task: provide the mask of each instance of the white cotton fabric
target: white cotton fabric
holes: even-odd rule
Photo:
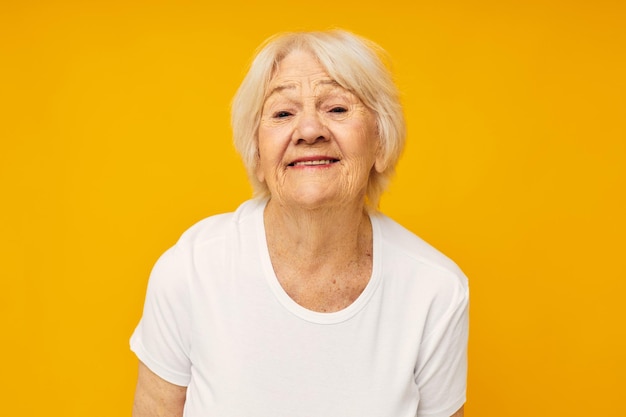
[[[466,355],[468,329],[468,290],[466,278],[454,263],[416,236],[384,215],[371,215],[373,234],[373,270],[369,283],[355,302],[340,312],[320,313],[307,310],[293,301],[281,287],[273,271],[266,244],[263,218],[264,200],[250,200],[241,205],[236,212],[209,217],[192,227],[157,262],[150,277],[143,315],[131,339],[131,348],[144,364],[163,379],[188,388],[184,417],[427,417],[449,417],[465,403]]]

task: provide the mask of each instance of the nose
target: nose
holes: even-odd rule
[[[327,127],[317,109],[303,109],[298,116],[297,123],[294,130],[292,140],[297,143],[306,143],[311,144],[322,141],[326,141],[331,137]]]

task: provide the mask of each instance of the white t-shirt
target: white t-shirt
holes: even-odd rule
[[[371,215],[373,234],[373,270],[369,283],[354,303],[339,312],[321,313],[307,310],[292,300],[282,288],[274,274],[266,244],[263,218],[264,200],[250,200],[241,205],[236,212],[209,217],[191,228],[158,260],[151,274],[142,318],[131,339],[131,348],[143,363],[163,379],[188,388],[184,417],[449,417],[465,403],[467,337],[468,333],[468,290],[466,278],[454,263],[410,232],[384,215]]]

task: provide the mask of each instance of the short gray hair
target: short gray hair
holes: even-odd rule
[[[398,90],[385,63],[386,55],[383,49],[373,42],[343,30],[333,30],[318,32],[295,32],[275,35],[264,42],[259,48],[248,72],[233,99],[231,119],[235,147],[241,156],[254,190],[255,196],[260,197],[270,195],[266,184],[259,181],[255,174],[258,162],[258,131],[262,110],[268,91],[268,86],[279,64],[291,51],[302,50],[312,53],[326,70],[331,78],[344,88],[356,95],[375,115],[384,165],[384,169],[380,173],[372,169],[366,192],[367,205],[374,209],[378,206],[380,198],[395,172],[395,167],[404,147],[406,132],[405,121]]]

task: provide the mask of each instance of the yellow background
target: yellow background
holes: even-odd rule
[[[625,239],[626,133],[626,5],[618,1],[419,1],[405,3],[356,0],[334,2],[236,1],[1,1],[0,6],[0,164],[2,204],[0,222],[1,415],[23,416],[129,416],[136,374],[136,359],[128,348],[128,339],[141,313],[147,278],[154,261],[188,226],[208,215],[235,209],[251,192],[230,141],[229,104],[255,46],[275,31],[343,27],[377,41],[390,53],[408,117],[409,142],[393,185],[382,201],[382,210],[454,258],[470,277],[472,293],[468,417],[623,415],[626,384]]]

